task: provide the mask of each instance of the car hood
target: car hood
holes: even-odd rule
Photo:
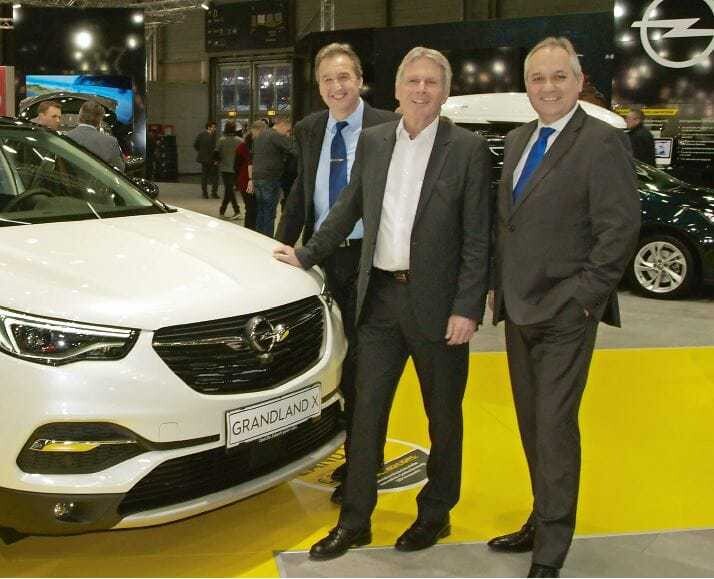
[[[648,188],[647,184],[640,184],[640,191],[645,194],[646,198],[659,202],[672,203],[679,205],[685,205],[699,210],[714,211],[714,190],[708,188],[696,186],[682,182],[681,185],[670,189],[660,190],[652,190]]]
[[[270,257],[275,241],[236,225],[184,210],[175,213],[0,228],[0,306],[27,313],[83,322],[152,330],[165,326],[235,316],[263,310],[320,293],[319,277],[281,263]]]

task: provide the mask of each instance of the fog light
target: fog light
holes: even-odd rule
[[[54,505],[53,509],[53,513],[56,519],[64,521],[72,521],[74,512],[76,506],[74,502],[59,502]]]

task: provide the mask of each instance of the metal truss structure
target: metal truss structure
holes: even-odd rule
[[[144,10],[145,23],[157,25],[165,23],[182,21],[188,11],[209,10],[209,0],[16,0],[12,2],[1,0],[0,4],[20,4],[26,6],[81,8],[134,8]],[[1,18],[0,28],[11,28],[11,18]]]

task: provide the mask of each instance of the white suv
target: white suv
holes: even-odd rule
[[[146,196],[121,174],[57,134],[27,124],[0,120],[0,407],[0,530],[5,538],[20,534],[63,534],[160,524],[217,508],[287,480],[332,453],[343,442],[338,385],[346,347],[339,310],[330,301],[318,271],[303,272],[272,259],[273,240],[237,226],[188,211],[170,208]]]

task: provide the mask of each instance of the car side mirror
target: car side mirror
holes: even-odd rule
[[[151,181],[141,177],[132,176],[128,178],[145,194],[152,199],[157,199],[159,194],[159,186],[155,183]]]

